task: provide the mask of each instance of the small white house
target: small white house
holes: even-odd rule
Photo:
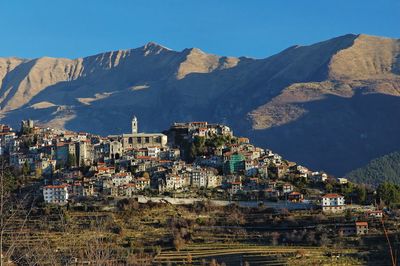
[[[334,213],[343,211],[345,207],[345,201],[344,196],[338,194],[330,193],[331,194],[327,194],[322,197],[322,208],[323,212],[330,212]]]

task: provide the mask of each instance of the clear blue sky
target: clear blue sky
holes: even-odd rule
[[[266,57],[295,44],[309,44],[347,33],[362,33],[400,38],[400,0],[251,0],[145,0],[141,1],[131,0],[0,0],[0,56],[14,56],[30,58],[45,56],[74,58],[106,51],[139,47],[151,40],[175,50],[180,50],[187,47],[198,47],[207,52],[223,55],[259,57]]]

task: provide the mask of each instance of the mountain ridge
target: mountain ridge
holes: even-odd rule
[[[381,141],[378,129],[369,125],[383,123],[394,124],[392,115],[400,112],[398,101],[400,94],[400,40],[359,34],[348,34],[306,46],[292,46],[279,53],[263,59],[221,56],[207,53],[197,48],[191,48],[175,51],[153,42],[134,49],[111,51],[77,59],[53,58],[48,57],[29,60],[0,58],[0,114],[3,121],[14,125],[21,119],[31,118],[45,125],[64,127],[74,130],[84,130],[102,134],[121,133],[128,130],[130,116],[137,114],[144,130],[162,130],[175,121],[204,120],[227,123],[241,134],[253,137],[258,145],[271,147],[287,157],[301,162],[314,168],[319,166],[338,174],[344,173],[400,146],[400,142],[389,137],[395,144]],[[362,159],[353,158],[341,166],[330,162],[338,159],[332,159],[320,149],[321,143],[332,153],[343,152],[342,146],[348,146],[357,150],[356,155]],[[302,147],[311,153],[308,157],[300,154],[295,148],[298,142],[307,143],[313,147]],[[362,135],[374,136],[374,143],[359,142]],[[348,138],[332,135],[329,130],[330,125]],[[400,134],[400,129],[396,124],[390,134]],[[322,131],[321,135],[310,137],[309,131]],[[375,114],[360,102],[376,107]],[[322,114],[332,119],[331,125],[325,123]],[[384,108],[383,97],[392,103]],[[332,144],[326,139],[323,134],[328,135]],[[383,121],[375,121],[377,116]]]

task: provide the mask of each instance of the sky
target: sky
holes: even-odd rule
[[[245,56],[259,58],[270,56],[292,45],[306,45],[349,33],[362,33],[396,38],[400,38],[400,0],[250,0],[75,0],[0,0],[0,57],[13,56],[27,58],[33,58],[45,56],[75,58],[112,50],[136,48],[152,41],[177,51],[191,47],[197,47],[209,53],[231,56]]]

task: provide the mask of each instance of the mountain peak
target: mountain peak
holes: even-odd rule
[[[155,42],[150,41],[142,47],[143,51],[144,51],[145,55],[154,54],[158,54],[162,52],[163,51],[170,51],[172,50]]]

